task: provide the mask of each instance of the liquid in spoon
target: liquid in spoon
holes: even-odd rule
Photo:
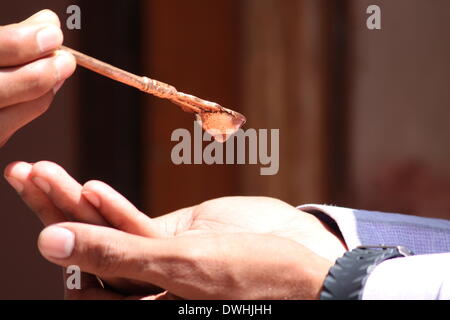
[[[247,119],[242,115],[234,111],[231,113],[223,111],[224,112],[202,112],[197,115],[197,121],[202,125],[203,129],[211,135],[217,142],[224,143],[244,125]]]

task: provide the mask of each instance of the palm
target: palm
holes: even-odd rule
[[[299,230],[298,228],[304,220],[309,219],[298,210],[278,200],[267,198],[225,198],[206,202],[194,208],[192,214],[192,224],[188,230],[196,230],[208,232],[240,232],[263,233],[270,233],[290,236],[290,232]]]
[[[192,215],[193,218],[190,230],[197,230],[217,232],[243,232],[266,233],[283,233],[292,229],[292,227],[305,218],[298,210],[278,200],[267,198],[226,198],[207,202],[194,208]]]
[[[322,256],[331,260],[337,258],[342,252],[342,245],[333,234],[323,233],[324,227],[316,218],[297,209],[280,200],[262,197],[231,197],[208,201],[197,206],[181,210],[153,220],[161,230],[165,230],[164,235],[168,237],[198,234],[237,233],[247,233],[270,234],[294,240]]]

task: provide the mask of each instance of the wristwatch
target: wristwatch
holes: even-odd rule
[[[370,274],[377,265],[384,261],[395,258],[413,255],[413,253],[406,248],[401,246],[386,246],[380,245],[378,246],[360,246],[353,250],[345,253],[342,257],[337,259],[335,264],[330,270],[324,282],[320,297],[320,300],[361,300],[363,289]]]

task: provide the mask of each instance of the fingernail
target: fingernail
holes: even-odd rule
[[[32,179],[33,181],[39,189],[43,191],[44,193],[49,194],[51,190],[49,183],[43,179],[38,177],[35,177]]]
[[[55,50],[61,45],[63,41],[63,37],[61,29],[53,25],[49,25],[38,32],[36,36],[37,42],[41,53],[45,53],[50,51]]]
[[[40,250],[43,255],[49,257],[59,259],[64,259],[70,257],[73,251],[75,243],[75,235],[69,229],[53,226],[47,228],[42,231],[39,237],[38,245]]]
[[[83,191],[82,193],[83,195],[88,201],[91,204],[96,208],[99,208],[100,206],[100,201],[99,197],[95,194],[91,192],[86,191],[86,192]]]
[[[65,80],[74,72],[76,65],[74,58],[71,54],[68,53],[63,51],[59,51],[55,58],[54,64],[57,72],[57,81],[60,82]]]
[[[60,90],[63,85],[65,81],[64,79],[63,81],[61,81],[58,83],[56,85],[53,89],[54,96],[59,90]]]
[[[24,185],[16,179],[11,177],[5,177],[5,178],[8,182],[16,191],[16,192],[21,193],[24,189]]]

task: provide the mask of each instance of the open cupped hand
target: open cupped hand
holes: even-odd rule
[[[74,235],[74,248],[69,257],[58,259],[48,254],[48,243],[56,243],[48,229],[44,230],[39,240],[41,252],[48,260],[63,266],[78,264],[85,271],[109,280],[114,286],[123,287],[129,282],[135,284],[149,283],[168,291],[173,295],[184,298],[258,298],[314,298],[329,267],[335,259],[345,251],[343,243],[314,217],[276,199],[257,197],[236,197],[213,200],[152,219],[139,211],[123,197],[104,183],[93,181],[81,186],[60,167],[50,162],[40,162],[33,165],[21,162],[10,165],[5,172],[6,177],[21,195],[24,200],[46,225],[72,220],[89,224],[71,223],[61,225]],[[88,287],[100,297],[99,292],[105,293],[92,281]],[[150,297],[167,298],[165,294]],[[108,291],[109,297],[116,294]]]

